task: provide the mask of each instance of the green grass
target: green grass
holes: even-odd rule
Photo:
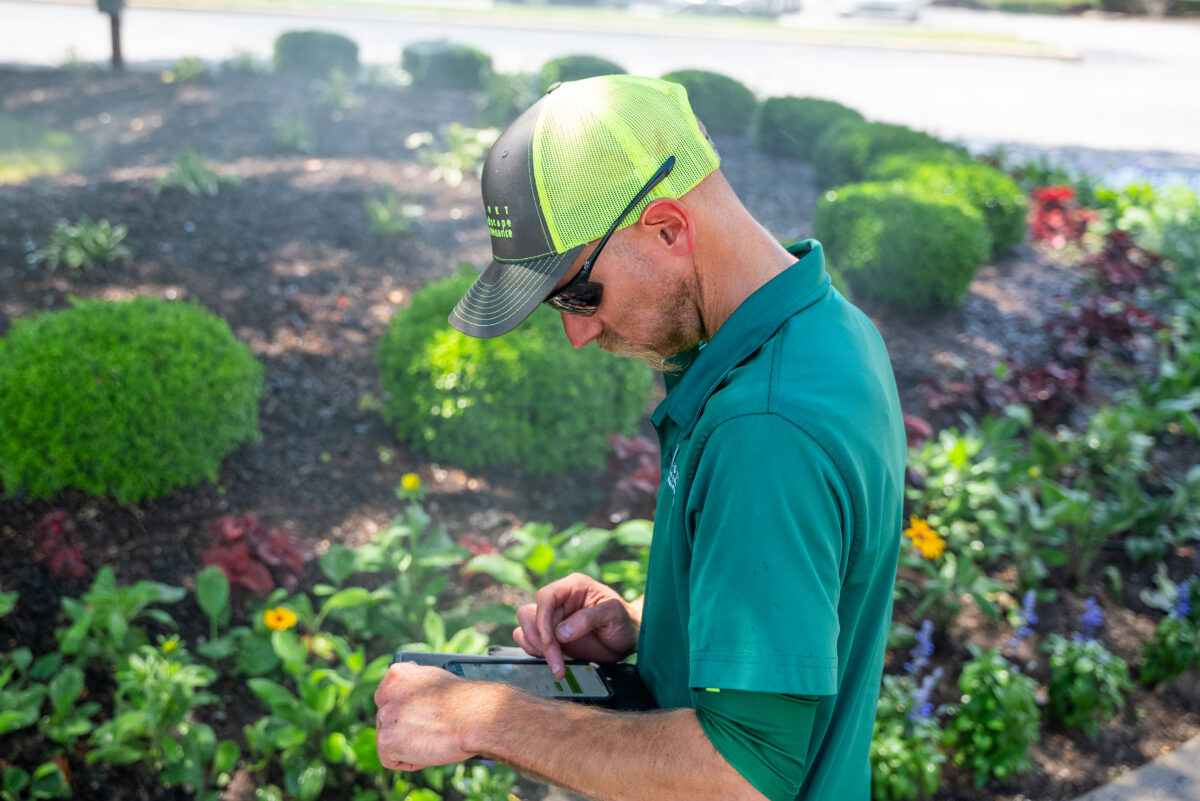
[[[68,132],[54,130],[11,117],[0,115],[0,184],[19,183],[37,176],[57,175],[75,168],[83,159],[83,149],[74,135]]]

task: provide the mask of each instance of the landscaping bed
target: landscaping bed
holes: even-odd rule
[[[480,97],[472,92],[383,85],[345,87],[339,97],[303,78],[245,73],[167,81],[159,74],[55,71],[0,72],[4,115],[76,134],[84,153],[75,170],[0,187],[0,336],[30,314],[70,307],[72,298],[192,300],[224,320],[264,367],[258,443],[242,445],[224,460],[217,481],[133,504],[68,491],[46,501],[0,496],[0,590],[20,593],[15,612],[0,618],[0,653],[25,647],[40,655],[58,647],[53,629],[67,624],[61,600],[85,595],[101,567],[111,568],[119,585],[146,579],[193,590],[218,517],[250,515],[321,554],[334,545],[366,545],[419,498],[425,512],[476,553],[511,544],[511,531],[536,520],[561,529],[594,516],[609,500],[609,488],[594,469],[541,477],[506,468],[471,470],[433,461],[397,438],[378,412],[382,396],[374,350],[394,314],[426,283],[449,275],[461,262],[481,266],[490,253],[477,179],[469,172],[455,185],[431,177],[435,168],[405,141],[453,122],[476,125]],[[1088,291],[1071,259],[1025,243],[979,269],[961,306],[935,314],[900,313],[865,305],[888,344],[906,413],[955,424],[953,415],[929,411],[929,390],[1007,360],[1030,366],[1055,360],[1055,344],[1044,328],[1070,296],[1081,302]],[[947,766],[936,799],[1069,798],[1177,746],[1200,731],[1200,683],[1193,669],[1172,686],[1134,686],[1117,718],[1103,724],[1096,739],[1047,721],[1030,753],[1034,768],[977,788],[966,769]],[[1117,541],[1101,549],[1096,568],[1071,581],[1052,573],[1041,587],[1054,596],[1038,606],[1038,634],[1074,632],[1088,597],[1100,598],[1108,613],[1102,640],[1133,667],[1163,614],[1141,600],[1161,562],[1175,581],[1195,573],[1195,543],[1173,541],[1159,561],[1133,561]],[[746,134],[718,141],[724,171],[753,214],[781,239],[808,237],[823,189],[808,164],[765,155]],[[84,216],[127,226],[130,256],[89,271],[49,270],[32,259],[58,221]],[[935,636],[932,663],[948,674],[932,694],[936,704],[960,701],[952,681],[969,648],[1000,646],[1013,634],[1009,621],[990,619],[968,600],[949,628]],[[75,798],[183,798],[187,791],[159,786],[139,767],[90,767],[81,741],[67,758]],[[61,510],[73,521],[82,550],[82,575],[54,577],[35,557],[34,533],[46,516]],[[235,739],[264,712],[244,686],[227,680],[210,688],[221,700],[197,713],[223,738]],[[241,180],[208,197],[155,187],[185,147],[198,151],[215,171]],[[374,234],[363,202],[392,193],[421,208],[407,235]],[[513,603],[529,593],[447,567],[452,595]],[[1180,435],[1161,444],[1155,468],[1180,482],[1198,454],[1194,441]],[[1083,405],[1062,421],[1079,423],[1126,380],[1095,370]],[[207,635],[210,619],[195,603],[170,607],[183,642]],[[0,738],[0,758],[37,765],[39,740],[27,731]],[[1050,680],[1045,660],[1027,641],[1013,657],[1043,686]],[[1142,335],[1127,346],[1133,374],[1154,360],[1153,338]],[[919,628],[918,597],[897,603],[897,619]],[[88,675],[93,701],[114,693],[111,677]],[[899,672],[912,642],[889,652],[888,672]],[[997,607],[1015,609],[1021,600],[1013,589],[992,595]],[[301,588],[326,581],[312,561],[301,572]],[[251,798],[244,770],[225,794]],[[409,473],[420,477],[421,492],[395,493]],[[913,562],[900,574],[917,581],[920,564]],[[508,644],[506,628],[498,626],[492,640]]]

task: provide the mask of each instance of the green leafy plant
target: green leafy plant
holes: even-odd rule
[[[479,571],[491,575],[503,584],[520,587],[532,592],[543,586],[577,571],[599,579],[601,571],[597,560],[615,534],[607,530],[587,527],[578,523],[558,533],[553,525],[544,523],[528,523],[507,535],[513,542],[500,553],[475,555],[464,567],[464,571]]]
[[[359,68],[358,45],[352,40],[339,34],[316,30],[285,32],[276,38],[274,44],[274,69],[282,73],[293,73],[316,77],[325,77],[336,69],[349,76],[356,76]]]
[[[1015,181],[1003,172],[987,164],[963,160],[954,153],[933,162],[925,154],[892,154],[880,160],[868,170],[868,179],[873,181],[902,180],[921,187],[933,196],[950,196],[964,199],[981,213],[990,233],[993,255],[1008,251],[1023,241],[1026,233],[1026,215],[1028,211],[1025,195]]]
[[[412,221],[424,216],[425,208],[418,204],[405,201],[389,186],[382,198],[373,198],[369,197],[364,200],[364,208],[369,221],[371,234],[378,237],[398,237],[407,236],[412,233]]]
[[[479,176],[488,150],[501,133],[495,128],[474,129],[457,123],[451,123],[439,130],[443,146],[437,147],[433,133],[427,131],[411,134],[405,139],[406,148],[418,150],[418,156],[422,162],[431,166],[430,178],[435,181],[441,181],[452,187],[460,185],[465,175],[469,173]]]
[[[51,271],[63,265],[73,271],[97,268],[122,258],[128,258],[133,254],[123,242],[127,234],[127,227],[119,224],[113,227],[106,218],[94,222],[85,214],[76,223],[60,222],[52,230],[49,242],[42,248],[35,252],[33,257],[36,262],[44,263]]]
[[[858,122],[848,119],[832,124],[816,141],[813,147],[813,161],[820,179],[827,187],[864,180],[870,168],[879,160],[888,155],[902,153],[917,155],[932,160],[966,156],[965,150],[941,141],[931,135],[898,125]]]
[[[189,656],[174,637],[157,647],[146,645],[129,654],[115,674],[114,716],[95,730],[90,739],[89,762],[101,761],[116,765],[143,763],[159,774],[165,786],[188,786],[204,801],[216,801],[217,794],[210,785],[210,777],[229,773],[238,760],[241,751],[232,741],[218,745],[213,730],[205,724],[188,720],[196,707],[216,702],[217,697],[203,689],[215,681],[218,675],[210,668],[192,663]]]
[[[963,699],[949,711],[950,719],[943,742],[953,750],[955,763],[973,772],[976,786],[981,786],[992,777],[1003,779],[1031,767],[1028,751],[1040,734],[1040,712],[1036,699],[1036,685],[1032,678],[1021,673],[1006,660],[998,647],[982,653],[973,643],[968,645],[973,658],[964,664],[958,684]]]
[[[317,148],[318,138],[314,128],[303,115],[293,112],[283,114],[272,121],[272,138],[275,144],[282,149],[311,155]]]
[[[169,628],[175,628],[175,620],[157,605],[178,603],[187,593],[184,589],[144,580],[129,586],[118,586],[112,569],[106,565],[98,571],[90,589],[81,599],[66,597],[62,599],[63,608],[71,624],[55,632],[64,655],[78,655],[85,660],[96,658],[110,666],[120,665],[125,655],[149,643],[145,631],[134,623],[145,618]]]
[[[1196,580],[1190,580],[1171,587],[1174,596],[1168,615],[1160,621],[1151,640],[1143,644],[1140,654],[1140,665],[1139,678],[1145,684],[1173,683],[1179,676],[1194,666],[1200,666],[1200,627],[1194,619],[1192,597],[1198,589]]]
[[[789,97],[771,97],[760,104],[754,126],[758,148],[765,153],[808,161],[812,160],[815,143],[827,129],[841,121],[866,122],[859,112],[834,101],[807,97]]]
[[[203,60],[195,57],[184,57],[175,62],[173,66],[160,75],[164,83],[181,83],[206,79],[210,76],[210,70]]]
[[[172,188],[179,188],[194,196],[204,196],[213,197],[218,194],[222,185],[233,187],[240,186],[240,179],[235,176],[219,174],[207,166],[202,156],[190,149],[185,149],[179,152],[171,169],[156,183],[155,193]]]
[[[0,344],[0,480],[7,493],[45,499],[69,487],[131,503],[205,480],[214,481],[222,459],[240,443],[258,440],[257,407],[262,388],[261,367],[246,347],[235,339],[226,322],[191,303],[161,301],[142,297],[126,302],[76,301],[74,308],[17,321]]]
[[[641,363],[589,348],[576,352],[562,334],[559,318],[547,309],[538,309],[516,330],[502,338],[484,340],[466,336],[449,327],[445,316],[474,280],[474,271],[466,270],[449,279],[433,283],[414,294],[411,306],[396,315],[380,343],[376,356],[382,386],[388,394],[382,413],[401,439],[439,459],[446,459],[466,467],[515,464],[532,473],[551,473],[579,466],[600,466],[607,450],[606,433],[629,433],[648,402],[650,372]],[[575,443],[569,452],[558,445],[565,440]]]
[[[476,90],[483,89],[492,70],[491,57],[476,48],[443,40],[417,42],[406,46],[402,52],[401,65],[412,77],[413,86],[426,88]]]
[[[573,81],[604,75],[626,74],[626,70],[619,65],[607,59],[592,55],[574,54],[550,60],[543,65],[538,76],[542,93],[555,83]]]
[[[871,797],[873,801],[914,801],[932,796],[941,785],[941,772],[947,758],[941,747],[942,728],[933,710],[921,709],[927,703],[928,693],[909,676],[885,675],[883,681],[870,748],[871,772]]]
[[[56,761],[49,761],[38,766],[32,774],[14,765],[7,765],[0,769],[0,801],[26,801],[26,799],[72,798],[72,790],[61,764]]]
[[[327,78],[317,83],[317,99],[320,104],[330,109],[347,110],[355,108],[362,104],[362,100],[355,90],[355,81],[339,68],[334,68],[329,74]]]
[[[509,74],[492,72],[488,77],[483,91],[478,98],[478,121],[482,127],[491,127],[506,128],[544,93],[541,89],[538,75],[525,73]]]
[[[4,663],[0,667],[0,737],[10,733],[33,725],[37,722],[46,694],[46,687],[42,684],[29,681],[29,669],[33,659],[32,652],[27,648],[20,648],[6,654]]]
[[[308,801],[315,801],[329,788],[354,786],[364,779],[379,792],[387,792],[387,779],[378,758],[375,742],[373,693],[392,659],[389,653],[367,663],[363,647],[352,648],[340,637],[329,638],[334,651],[328,664],[322,658],[317,666],[309,664],[309,652],[290,631],[275,631],[272,637],[273,646],[288,675],[288,685],[266,678],[251,678],[247,684],[269,713],[244,729],[253,771],[270,774],[272,765],[278,765],[287,794]]]
[[[819,203],[814,223],[814,234],[835,257],[833,264],[850,288],[856,300],[868,300],[907,310],[936,310],[952,307],[961,301],[979,266],[989,257],[990,237],[980,211],[958,199],[931,196],[905,182],[850,184],[829,191]]]
[[[1133,687],[1126,662],[1109,651],[1099,640],[1088,638],[1068,638],[1052,633],[1041,647],[1049,656],[1051,678],[1048,686],[1049,714],[1069,727],[1082,729],[1091,739],[1097,736],[1100,724],[1111,720],[1125,704],[1125,696]]]
[[[939,631],[947,632],[964,606],[963,598],[970,596],[981,610],[992,619],[998,619],[999,615],[992,600],[993,596],[1004,588],[1004,583],[989,576],[976,564],[976,558],[981,555],[981,550],[968,548],[960,552],[949,550],[942,552],[940,547],[932,551],[922,551],[926,546],[918,540],[916,549],[902,548],[901,564],[921,576],[920,580],[909,579],[908,574],[900,574],[896,580],[897,596],[912,596],[920,599],[913,613],[915,616],[930,615]]]
[[[746,133],[752,123],[758,102],[752,91],[739,81],[721,74],[703,70],[689,69],[665,73],[661,79],[683,85],[687,91],[689,102],[695,114],[712,135],[740,135]]]

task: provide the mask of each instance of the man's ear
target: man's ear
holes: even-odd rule
[[[638,223],[653,232],[655,236],[668,250],[673,256],[687,256],[695,249],[695,221],[687,206],[678,199],[670,198],[660,198],[654,200],[646,206]]]

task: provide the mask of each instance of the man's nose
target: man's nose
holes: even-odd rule
[[[595,339],[603,330],[603,325],[595,316],[589,317],[576,314],[565,314],[561,314],[564,330],[569,341],[576,349],[584,347]]]

